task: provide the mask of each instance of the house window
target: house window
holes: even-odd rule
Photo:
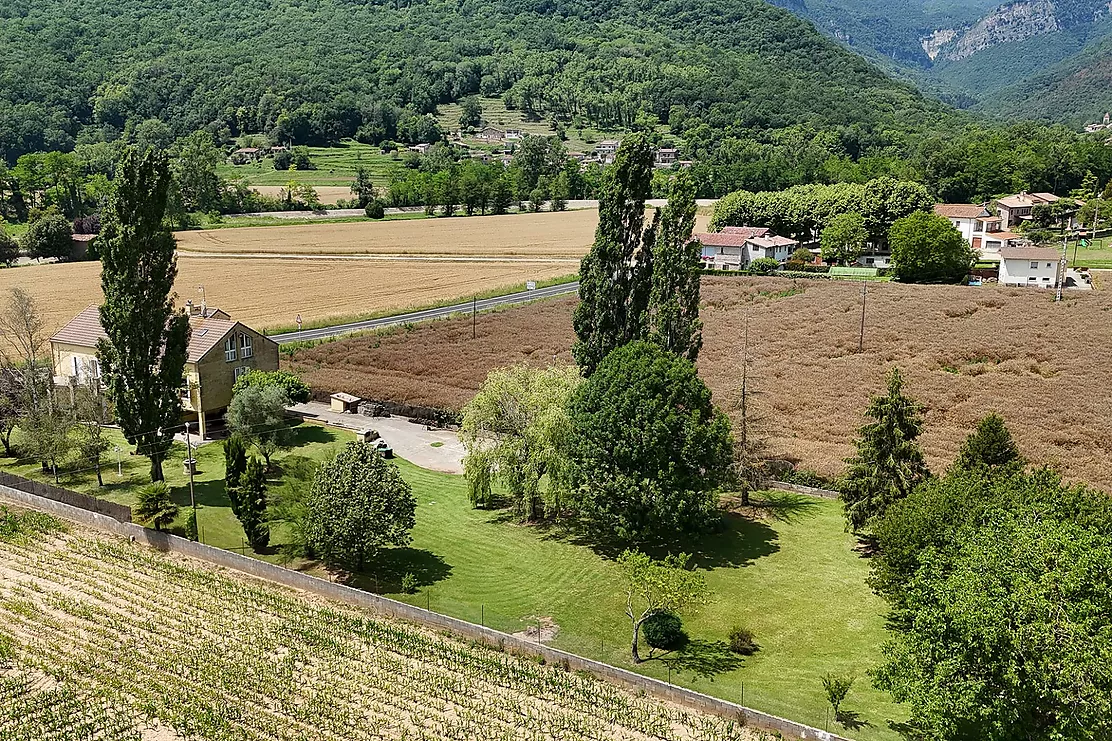
[[[1032,269],[1036,269],[1040,266],[1039,265],[1037,261],[1031,261],[1030,264],[1030,268]]]
[[[1037,278],[1033,276],[1028,277],[1028,279],[1029,282],[1033,282],[1037,280]]]
[[[1053,263],[1048,262],[1046,265],[1047,268],[1051,268],[1053,267]]]
[[[1049,282],[1050,278],[1048,277],[1044,277],[1043,276],[1042,281],[1047,282]]]
[[[234,334],[225,340],[224,345],[225,358],[226,362],[231,362],[237,360],[237,355],[236,340]]]
[[[241,357],[245,359],[253,357],[253,338],[243,332],[240,336]]]
[[[234,381],[238,381],[240,377],[246,373],[250,369],[245,366],[239,366],[234,369]]]

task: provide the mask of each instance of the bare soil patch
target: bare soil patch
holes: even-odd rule
[[[898,366],[906,375],[908,391],[927,407],[923,445],[931,466],[939,470],[953,461],[960,443],[981,416],[993,410],[1003,415],[1027,458],[1061,468],[1068,478],[1112,489],[1110,422],[1112,418],[1112,371],[1106,352],[1112,338],[1112,296],[1102,291],[1074,295],[1055,305],[1052,293],[1037,290],[869,284],[866,308],[865,352],[857,354],[862,287],[853,283],[776,279],[706,278],[703,284],[705,342],[698,366],[721,405],[731,408],[740,378],[742,338],[748,315],[757,410],[773,451],[830,475],[840,471],[870,394],[881,391],[887,371]],[[441,321],[384,337],[353,338],[298,353],[289,366],[305,375],[318,394],[340,389],[364,396],[456,409],[466,402],[492,368],[522,362],[536,365],[570,362],[572,298],[478,316],[476,339],[472,340],[470,319]]]

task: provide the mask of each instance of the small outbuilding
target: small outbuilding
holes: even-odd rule
[[[357,413],[359,404],[362,398],[349,394],[340,392],[331,395],[330,400],[330,407],[331,411],[341,413]]]

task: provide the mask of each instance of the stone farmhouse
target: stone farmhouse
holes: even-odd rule
[[[191,331],[181,391],[183,407],[183,421],[198,423],[197,431],[203,439],[208,435],[210,422],[224,414],[231,400],[233,383],[243,374],[252,369],[271,371],[278,369],[278,345],[271,339],[237,321],[219,309],[187,304],[184,310],[188,313]],[[60,386],[100,379],[101,371],[96,349],[97,342],[106,336],[100,324],[98,307],[94,305],[85,309],[58,331],[50,340],[55,384]]]

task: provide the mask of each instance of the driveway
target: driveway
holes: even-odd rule
[[[403,417],[369,417],[357,414],[332,412],[328,404],[315,402],[289,406],[288,411],[305,419],[317,421],[327,425],[357,432],[374,429],[390,444],[396,455],[420,467],[436,471],[457,474],[463,474],[463,459],[465,452],[457,433],[446,430],[435,429],[429,430],[422,424],[413,423]]]

